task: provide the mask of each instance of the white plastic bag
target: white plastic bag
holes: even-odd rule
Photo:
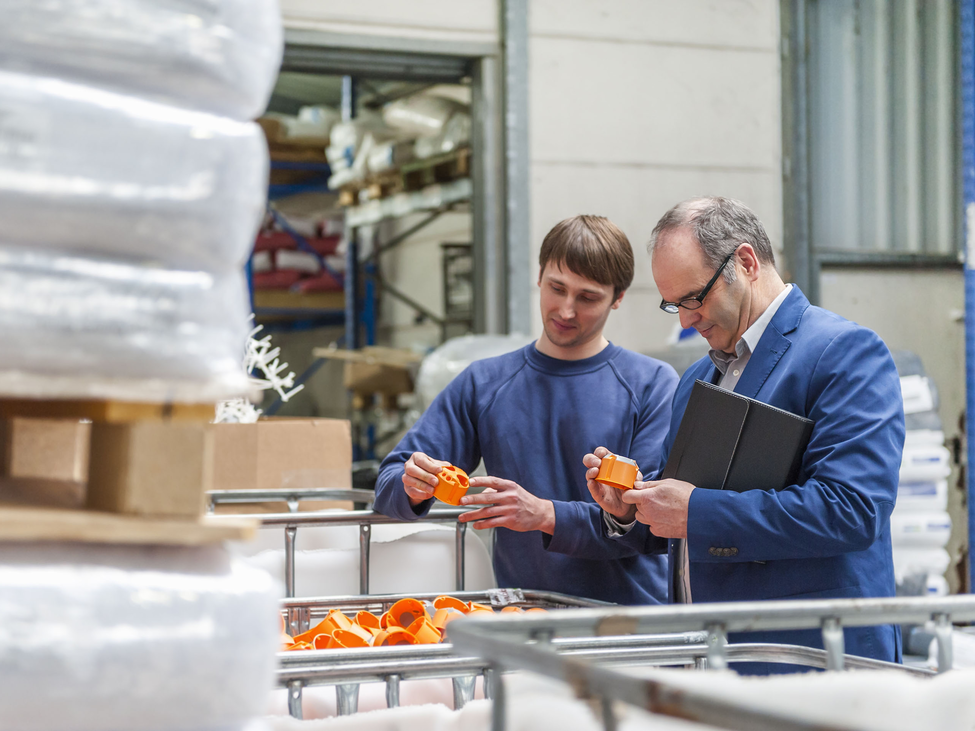
[[[282,589],[268,574],[230,559],[225,549],[65,544],[4,544],[0,574],[0,724],[7,731],[170,731],[241,728],[249,718],[262,714],[273,679],[280,631],[278,603]]]
[[[248,393],[247,380],[240,363],[249,330],[249,306],[242,272],[232,271],[220,274],[131,265],[105,260],[0,246],[0,392],[53,398],[66,396],[155,400],[215,401]]]
[[[259,126],[158,104],[53,79],[0,72],[0,233],[5,243],[39,246],[221,271],[242,266],[250,251],[264,210],[269,163],[266,144]]]
[[[4,0],[0,28],[0,68],[59,77],[177,105],[202,109],[240,119],[253,119],[265,109],[280,66],[283,43],[280,11],[277,0]]]

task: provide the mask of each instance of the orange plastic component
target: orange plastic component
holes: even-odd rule
[[[403,628],[394,627],[380,632],[374,639],[373,646],[415,645],[417,642],[416,637]]]
[[[407,631],[415,637],[418,644],[435,644],[440,642],[442,636],[440,631],[425,616],[419,618],[408,627]]]
[[[465,613],[470,610],[468,604],[454,597],[448,595],[444,595],[436,598],[433,603],[436,610],[447,609],[455,609],[460,612]]]
[[[434,492],[436,498],[448,504],[456,506],[460,505],[460,499],[465,496],[470,485],[468,475],[462,470],[452,465],[447,465],[441,469],[439,476],[439,483]]]
[[[451,607],[446,607],[437,610],[432,622],[433,626],[442,631],[448,623],[456,619],[464,616],[464,613]]]
[[[405,630],[419,618],[427,616],[426,610],[422,603],[415,599],[407,598],[396,602],[389,610],[389,617],[387,623],[389,628],[397,626]]]
[[[334,632],[331,637],[328,644],[328,649],[345,648],[355,648],[368,647],[370,637],[367,639],[362,636],[362,633],[368,636],[370,634],[359,628],[355,628],[359,631],[345,630],[339,629]]]
[[[312,645],[306,642],[298,642],[288,647],[284,648],[284,651],[293,651],[313,649]]]
[[[327,634],[320,634],[315,637],[312,643],[313,649],[318,650],[328,649],[332,640],[332,636]]]
[[[329,635],[333,632],[336,627],[326,619],[314,627],[300,634],[294,636],[294,642],[306,642],[311,643],[315,637],[322,634]]]
[[[378,631],[382,628],[380,622],[380,618],[369,612],[364,610],[357,613],[355,617],[355,623],[362,628],[372,631]]]
[[[353,621],[348,618],[344,613],[339,610],[330,610],[325,621],[331,623],[334,629],[339,629],[348,630],[353,627]]]
[[[595,479],[599,483],[623,490],[632,489],[637,476],[638,466],[633,460],[613,454],[609,454],[602,458],[598,474]]]
[[[387,629],[389,625],[390,614],[388,610],[382,614],[380,618],[380,629]]]
[[[468,605],[468,611],[472,612],[477,610],[493,612],[492,607],[486,605],[470,602]]]
[[[543,608],[539,607],[535,607],[526,610],[526,613],[547,613],[547,610]]]
[[[507,613],[524,613],[524,611],[521,607],[513,606],[505,606],[501,611],[502,614]]]

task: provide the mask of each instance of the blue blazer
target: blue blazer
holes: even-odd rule
[[[762,335],[734,391],[815,421],[796,484],[779,491],[747,491],[743,493],[696,488],[690,496],[688,515],[688,542],[692,602],[799,598],[884,597],[895,594],[889,519],[895,503],[905,432],[902,396],[897,372],[888,349],[876,333],[811,304],[795,285]],[[845,652],[888,661],[901,661],[901,638],[896,626],[845,629]],[[665,457],[669,453],[695,380],[715,382],[720,376],[707,356],[693,365],[682,377],[675,394],[670,432],[664,446]],[[819,631],[740,633],[733,641],[769,641],[823,647]],[[663,552],[665,543],[641,526],[619,540],[645,541],[642,550]],[[748,672],[775,672],[783,668],[750,664],[739,669]],[[671,572],[681,557],[673,553],[679,542],[670,541]]]

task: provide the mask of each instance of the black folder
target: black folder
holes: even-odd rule
[[[777,490],[795,483],[814,422],[808,419],[702,381],[696,380],[661,477],[685,481],[697,487],[730,490],[741,492],[752,489]]]

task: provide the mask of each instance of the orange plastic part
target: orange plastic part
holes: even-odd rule
[[[422,603],[415,599],[407,598],[397,602],[389,609],[388,628],[399,627],[405,630],[418,619],[422,617],[427,617],[426,610]]]
[[[468,605],[468,611],[471,612],[479,610],[484,611],[488,611],[493,613],[492,607],[485,605],[472,602],[471,601]]]
[[[415,645],[417,642],[416,637],[403,628],[394,627],[380,632],[374,639],[373,646]]]
[[[442,636],[440,631],[425,616],[418,619],[406,630],[415,637],[418,644],[435,644],[440,642]]]
[[[433,603],[435,609],[439,610],[444,609],[455,609],[460,612],[465,613],[470,610],[468,604],[454,597],[448,595],[444,595],[436,598]]]
[[[638,467],[634,461],[611,453],[602,458],[598,474],[595,479],[599,483],[623,490],[632,489],[637,476]]]
[[[524,613],[524,611],[521,607],[513,606],[505,606],[501,611],[502,614],[507,613]]]
[[[368,647],[371,636],[366,632],[360,628],[355,628],[359,631],[345,630],[339,629],[334,632],[331,637],[328,645],[328,649],[344,648],[355,648]],[[365,634],[369,638],[364,638],[361,634]]]
[[[464,616],[464,613],[451,607],[446,607],[437,610],[432,621],[433,626],[442,631],[450,621]]]
[[[306,642],[298,642],[288,647],[284,648],[284,651],[293,651],[313,649],[312,645]]]
[[[355,617],[355,623],[362,628],[372,631],[378,631],[382,628],[380,622],[380,618],[369,612],[364,610],[358,612]]]
[[[452,465],[448,465],[442,468],[438,476],[439,482],[434,492],[435,497],[445,503],[456,506],[460,506],[460,499],[465,496],[470,485],[468,475],[462,470]]]

